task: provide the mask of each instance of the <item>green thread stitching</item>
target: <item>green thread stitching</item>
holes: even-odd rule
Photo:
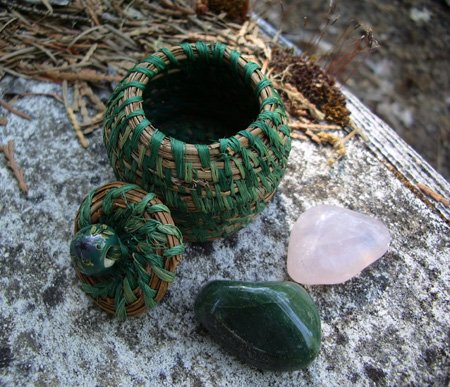
[[[290,132],[286,123],[287,117],[280,97],[266,77],[252,87],[257,98],[266,88],[272,94],[259,103],[260,113],[257,119],[249,125],[250,129],[260,129],[262,133],[257,136],[248,129],[237,132],[249,142],[244,147],[236,135],[218,140],[220,144],[220,156],[213,159],[208,144],[195,144],[201,168],[195,167],[185,156],[186,144],[172,137],[165,137],[164,133],[153,128],[141,108],[124,115],[124,108],[132,102],[142,103],[141,97],[134,96],[124,100],[124,90],[131,87],[144,91],[149,81],[158,73],[166,72],[169,68],[179,68],[188,74],[195,68],[213,63],[213,66],[228,66],[234,75],[247,84],[252,83],[252,75],[261,68],[253,62],[246,62],[242,67],[239,53],[218,42],[212,45],[200,42],[194,44],[184,43],[180,45],[187,59],[178,60],[170,49],[162,48],[158,54],[147,57],[143,62],[151,65],[151,69],[139,64],[132,68],[110,98],[105,119],[105,142],[109,157],[117,176],[136,183],[140,171],[139,184],[149,191],[154,191],[163,198],[174,214],[176,221],[188,237],[201,240],[212,239],[247,224],[265,206],[264,198],[276,188],[283,174],[291,147]],[[175,168],[169,168],[167,158],[161,151],[162,143],[168,140],[170,144]],[[128,76],[134,72],[147,76],[147,81],[127,81]],[[197,209],[194,213],[185,213],[187,206],[183,198],[189,194],[191,202]],[[152,132],[146,148],[142,144],[142,134],[150,127]],[[132,117],[138,117],[141,123],[133,131],[129,122]],[[202,181],[201,174],[205,174],[207,181]]]
[[[144,213],[165,212],[170,214],[169,208],[162,204],[149,204],[156,196],[150,192],[139,203],[131,203],[126,200],[126,193],[131,190],[140,188],[136,185],[128,184],[121,187],[111,188],[103,198],[102,207],[104,214],[100,219],[101,223],[108,224],[116,230],[122,242],[127,248],[129,252],[129,258],[115,265],[109,275],[93,285],[82,281],[81,287],[89,296],[95,299],[109,297],[115,299],[116,317],[123,319],[127,317],[126,306],[138,300],[132,289],[139,286],[143,292],[145,305],[150,308],[158,304],[154,299],[156,291],[149,286],[150,277],[145,267],[149,266],[157,277],[163,281],[172,282],[175,274],[166,270],[164,266],[165,260],[183,253],[184,247],[181,234],[177,227],[171,224],[163,224],[155,219],[144,217]],[[96,190],[92,190],[87,196],[80,206],[78,226],[82,227],[91,224],[90,210]],[[114,208],[114,200],[120,198],[126,201],[126,208]],[[173,236],[179,240],[179,244],[168,248],[167,236]],[[161,249],[164,257],[155,254],[155,249]]]

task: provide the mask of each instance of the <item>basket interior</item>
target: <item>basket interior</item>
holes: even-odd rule
[[[236,75],[226,63],[204,62],[198,58],[195,62],[183,62],[179,68],[173,69],[149,81],[144,92],[144,110],[147,118],[152,124],[166,135],[173,137],[181,141],[194,144],[207,144],[215,142],[222,138],[229,137],[246,128],[256,119],[259,113],[259,102],[250,84],[245,84],[241,75]]]

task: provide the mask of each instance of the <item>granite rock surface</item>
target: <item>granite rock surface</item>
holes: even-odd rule
[[[81,148],[67,119],[63,105],[51,98],[27,96],[19,100],[15,106],[33,116],[33,121],[27,121],[4,111],[9,123],[0,129],[0,142],[15,139],[17,161],[23,167],[30,190],[28,196],[19,193],[16,182],[0,154],[0,385],[166,385],[209,386],[263,385],[280,386],[327,385],[446,385],[449,380],[449,227],[406,187],[357,138],[348,143],[348,156],[333,166],[327,163],[332,151],[307,142],[294,141],[288,170],[273,201],[253,223],[233,236],[210,243],[188,245],[184,261],[179,266],[176,279],[161,304],[144,316],[122,322],[110,317],[93,305],[80,288],[70,263],[69,246],[73,233],[73,220],[81,200],[91,189],[114,179],[103,145],[100,130],[91,135],[89,149]],[[286,260],[289,234],[294,222],[303,211],[318,204],[333,204],[369,214],[381,220],[391,232],[392,240],[387,254],[350,281],[339,285],[306,287],[319,309],[322,320],[322,346],[318,358],[305,370],[281,373],[256,370],[227,355],[195,320],[193,307],[196,294],[204,284],[213,279],[257,281],[287,281]],[[7,79],[0,84],[0,95],[8,88],[25,89],[31,92],[60,92],[60,85]]]

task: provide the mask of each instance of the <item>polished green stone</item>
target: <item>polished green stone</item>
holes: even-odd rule
[[[296,370],[307,366],[317,355],[320,349],[321,335],[320,319],[317,308],[309,295],[300,285],[290,282],[251,282],[229,281],[212,281],[203,287],[197,297],[195,304],[195,315],[201,323],[209,332],[213,338],[227,350],[249,364],[261,369],[276,370]]]

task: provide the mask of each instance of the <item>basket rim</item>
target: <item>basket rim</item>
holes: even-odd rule
[[[209,44],[201,42],[188,43],[192,51],[193,58],[198,59],[201,55],[199,48],[202,44],[208,48],[208,59],[212,59],[213,49],[219,45],[223,46],[223,62],[231,68],[232,60],[236,61],[236,65],[241,76],[245,70],[246,66],[252,65],[254,67],[249,78],[250,85],[254,90],[261,81],[267,80],[267,84],[260,91],[257,97],[259,113],[247,127],[239,129],[235,134],[219,139],[228,143],[231,139],[237,140],[243,148],[248,146],[249,139],[237,132],[247,131],[256,136],[262,135],[263,130],[257,126],[251,127],[256,122],[264,118],[262,114],[268,111],[274,112],[277,108],[277,103],[271,103],[263,104],[268,98],[273,97],[279,98],[274,90],[272,85],[261,71],[260,66],[246,59],[236,51],[221,43]],[[145,88],[132,86],[124,88],[124,100],[137,96],[142,97],[148,83],[157,76],[164,76],[164,71],[158,63],[164,62],[164,66],[173,64],[173,57],[182,62],[191,60],[186,53],[182,45],[169,48],[164,48],[148,56],[142,61],[133,67],[121,82],[126,84],[138,80]],[[135,116],[129,120],[130,129],[130,135],[134,132],[136,127],[144,126],[145,121],[149,122],[142,131],[138,141],[145,146],[157,131],[165,135],[158,151],[172,159],[172,144],[170,139],[175,139],[184,145],[186,158],[200,156],[196,145],[206,145],[211,156],[218,156],[223,152],[220,141],[215,141],[207,144],[191,143],[179,140],[175,137],[166,135],[165,132],[152,125],[145,114]],[[140,100],[129,104],[124,109],[127,116],[138,110],[143,110],[143,102],[142,98]],[[151,77],[139,71],[134,70],[138,68],[146,68],[155,74]],[[227,151],[230,155],[233,151],[227,146]],[[124,140],[129,136],[124,135]]]

